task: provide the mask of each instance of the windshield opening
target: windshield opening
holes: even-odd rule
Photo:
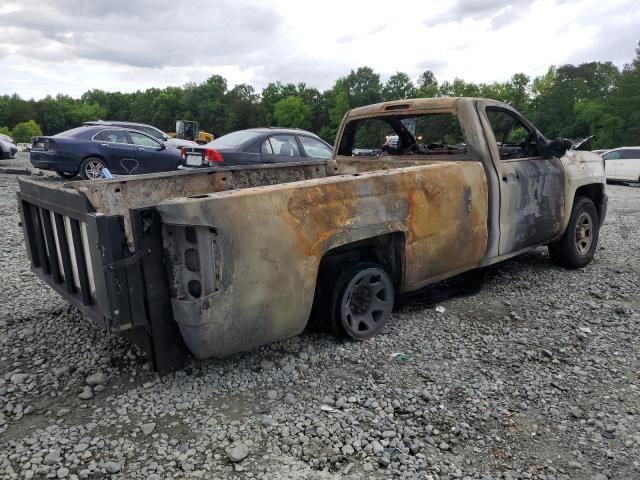
[[[467,153],[467,145],[457,116],[452,113],[433,113],[435,114],[384,116],[355,120],[348,122],[345,128],[339,148],[338,155],[438,155],[461,154]]]

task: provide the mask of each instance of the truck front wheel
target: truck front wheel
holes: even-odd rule
[[[593,201],[588,197],[576,197],[569,223],[563,236],[557,241],[548,246],[550,257],[557,264],[563,267],[576,269],[584,267],[589,264],[593,257],[596,249],[599,235],[599,217]]]
[[[332,302],[332,325],[334,333],[356,340],[363,340],[373,337],[383,328],[390,316],[394,302],[394,287],[391,279],[382,266],[372,262],[360,262],[345,269],[338,277],[333,289]]]

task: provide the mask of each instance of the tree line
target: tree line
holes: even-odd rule
[[[252,85],[242,84],[229,88],[225,79],[215,74],[201,84],[189,83],[181,87],[152,88],[129,93],[89,90],[78,99],[66,95],[48,96],[39,100],[20,98],[17,94],[0,96],[0,133],[12,134],[17,142],[29,142],[32,135],[52,135],[79,125],[84,121],[100,119],[123,120],[152,124],[165,131],[174,131],[176,119],[197,120],[203,130],[219,136],[232,131],[259,126],[295,127],[310,130],[332,143],[344,113],[351,108],[383,101],[415,97],[472,96],[491,98],[506,102],[527,116],[546,136],[576,139],[596,135],[591,148],[611,148],[623,145],[640,144],[640,41],[634,59],[621,69],[611,62],[592,62],[549,67],[546,74],[533,78],[518,72],[505,82],[481,83],[467,82],[461,79],[439,82],[433,72],[427,70],[414,82],[406,73],[398,72],[382,83],[379,74],[369,67],[361,67],[336,80],[332,88],[322,91],[302,83],[297,84],[274,82],[258,93]]]

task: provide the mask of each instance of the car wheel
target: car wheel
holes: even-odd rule
[[[557,241],[548,246],[550,256],[554,263],[567,268],[582,268],[589,264],[593,257],[596,249],[599,235],[599,217],[593,201],[588,197],[576,197],[568,225],[562,237]]]
[[[333,313],[332,318],[333,331],[340,336],[345,336],[354,340],[364,340],[372,337],[382,330],[391,314],[394,302],[394,289],[393,282],[382,266],[372,262],[361,262],[347,268],[339,275],[334,287],[331,305]]]
[[[96,180],[104,177],[102,170],[105,166],[104,162],[100,158],[94,157],[84,159],[80,167],[80,174],[83,179],[92,180]]]
[[[72,178],[76,176],[77,174],[77,172],[58,171],[56,171],[57,175],[63,178]]]

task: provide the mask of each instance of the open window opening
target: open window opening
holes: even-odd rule
[[[338,153],[340,155],[402,156],[407,155],[440,155],[467,154],[467,145],[457,116],[451,113],[431,113],[433,114],[411,115],[383,116],[350,121],[345,127]]]
[[[535,131],[528,126],[514,114],[506,110],[494,108],[486,108],[486,114],[494,134],[501,160],[524,158],[538,157],[542,155],[541,149],[538,136]]]

